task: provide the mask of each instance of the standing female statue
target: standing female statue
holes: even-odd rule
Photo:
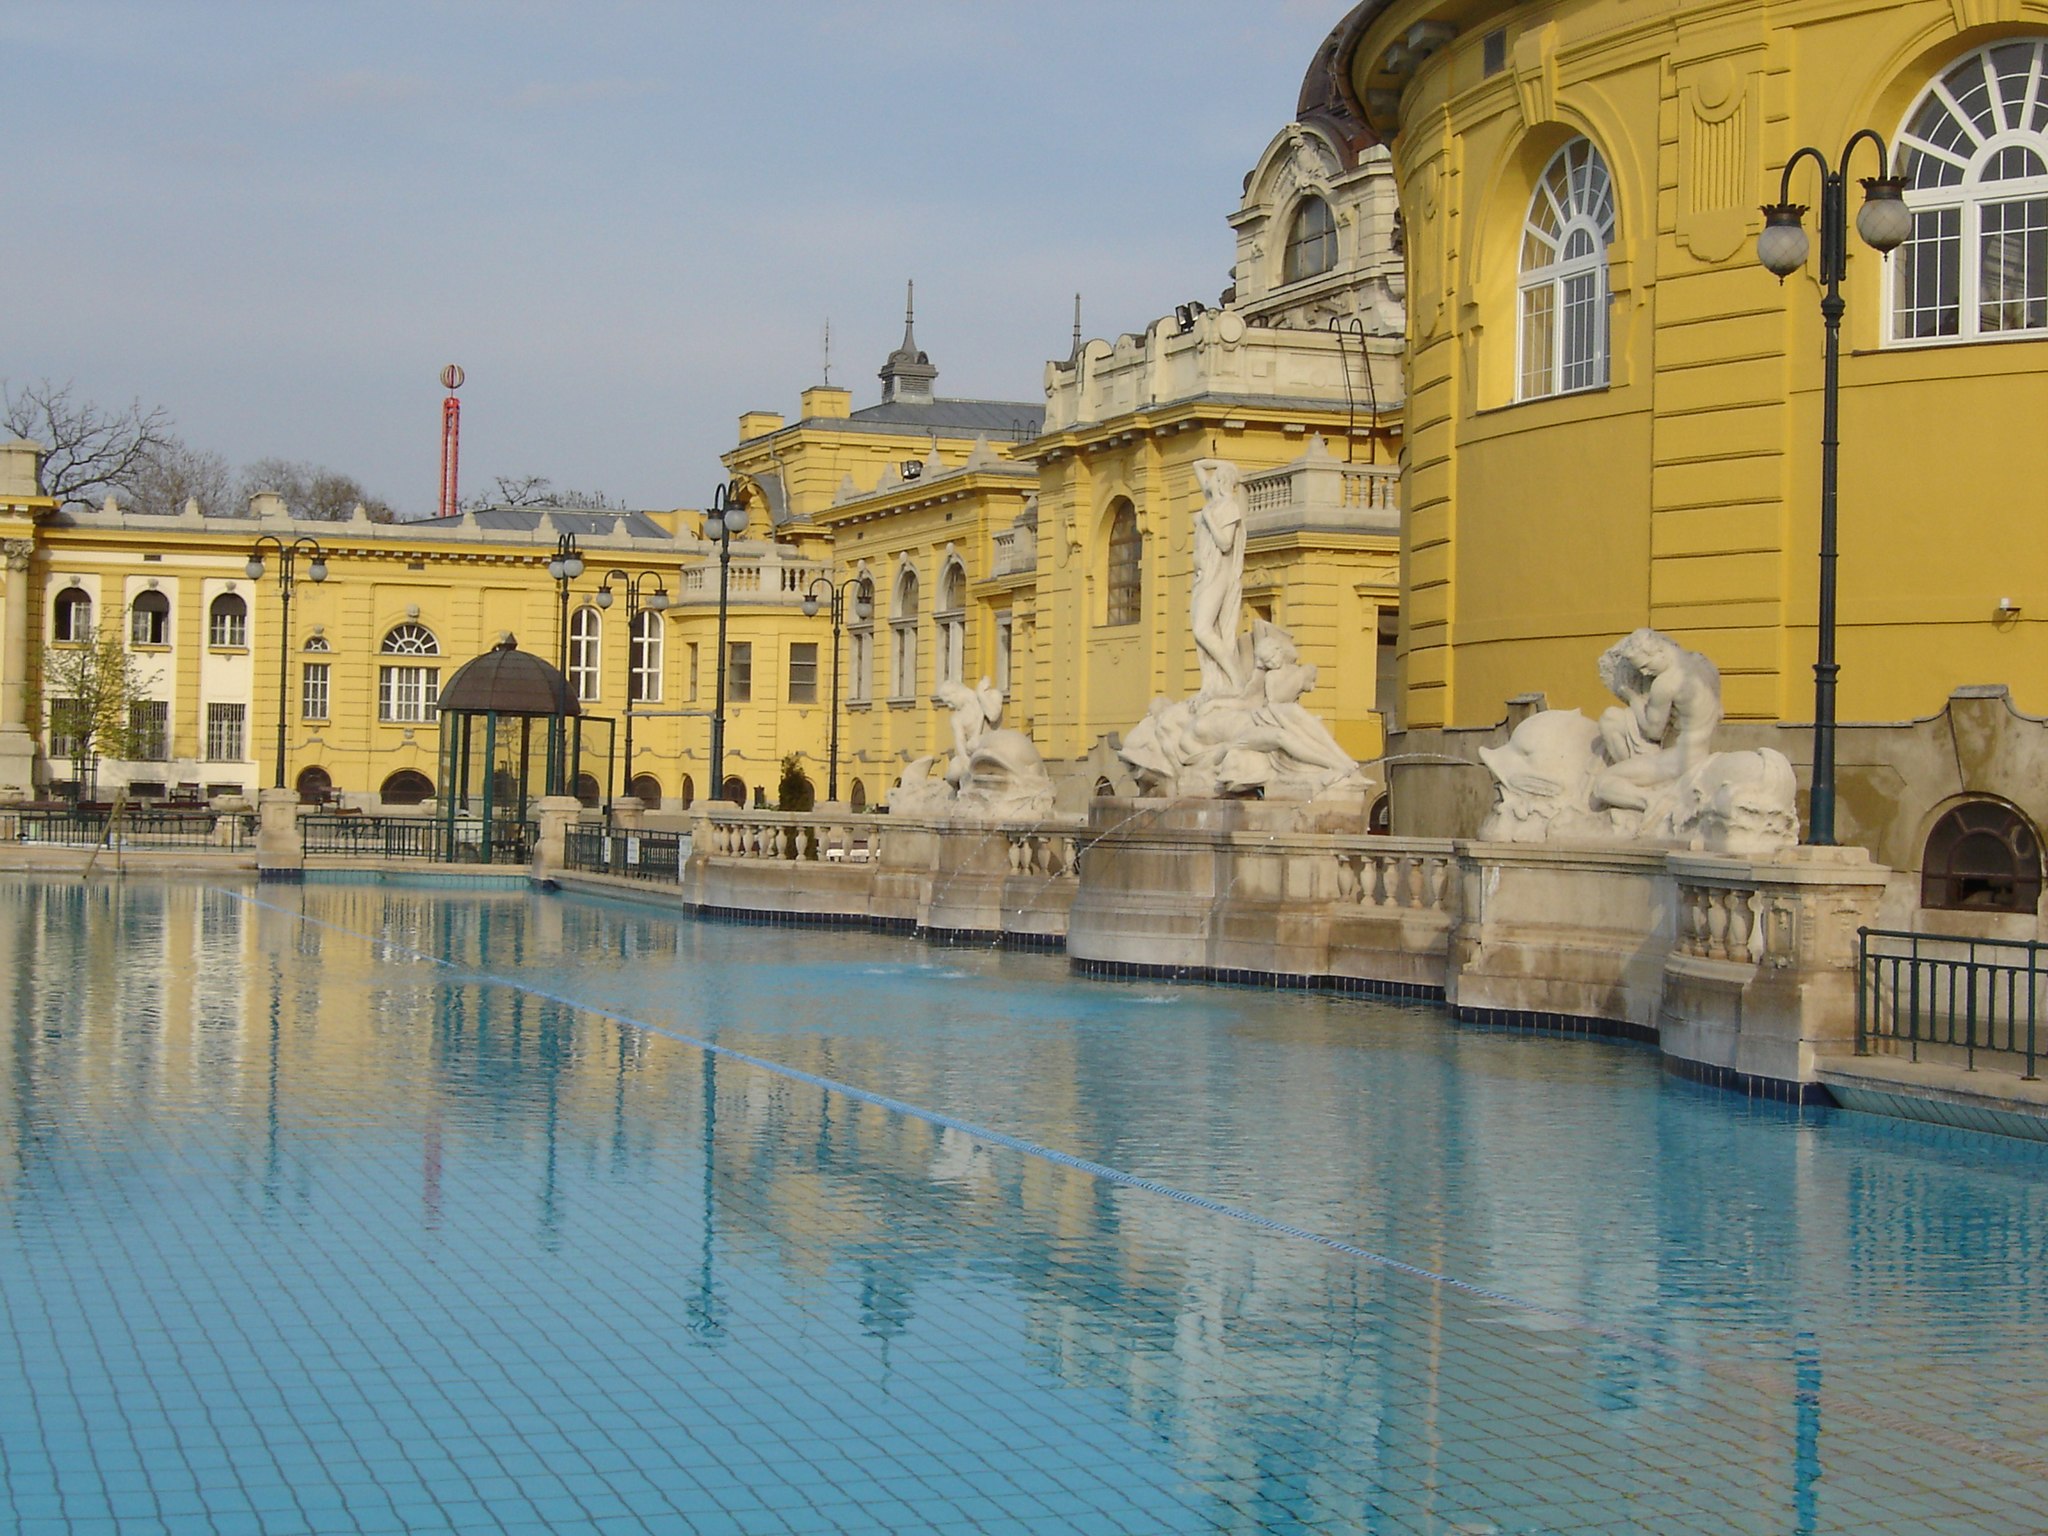
[[[1238,634],[1242,597],[1246,498],[1237,464],[1208,458],[1192,465],[1205,498],[1195,520],[1191,622],[1201,676],[1200,697],[1234,696],[1243,693],[1251,671]]]

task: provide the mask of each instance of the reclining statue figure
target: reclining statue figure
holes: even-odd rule
[[[889,794],[891,814],[997,821],[1033,821],[1045,819],[1053,810],[1054,785],[1033,742],[1021,731],[998,728],[1005,699],[986,676],[973,689],[958,681],[942,682],[933,693],[934,705],[951,710],[953,752],[917,758],[906,766],[901,783]]]
[[[1495,805],[1479,836],[1496,841],[1631,841],[1741,854],[1770,853],[1797,843],[1796,778],[1788,758],[1771,749],[1714,753],[1710,742],[1722,718],[1719,673],[1710,660],[1647,627],[1615,643],[1599,660],[1600,676],[1620,701],[1592,722],[1576,710],[1544,710],[1521,723],[1504,746],[1479,753],[1495,782]]]

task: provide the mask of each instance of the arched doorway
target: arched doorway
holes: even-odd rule
[[[596,777],[588,773],[576,775],[574,783],[574,795],[586,809],[598,808],[602,799],[602,789]]]
[[[745,806],[747,802],[747,787],[741,778],[735,775],[725,779],[723,799],[736,805]]]
[[[297,774],[296,787],[301,804],[323,805],[333,798],[332,778],[323,767],[309,766]]]
[[[399,770],[387,777],[380,788],[379,797],[386,806],[414,806],[434,797],[434,783],[425,775],[415,770]]]
[[[629,795],[640,800],[646,809],[660,809],[663,802],[661,787],[657,778],[650,774],[639,774],[632,779],[629,786]]]
[[[2043,881],[2040,844],[2032,825],[2020,812],[1999,800],[1981,799],[1958,803],[1941,816],[1929,833],[1922,862],[1922,907],[1937,909],[1995,912],[2033,913],[2038,906]]]
[[[682,778],[679,794],[679,804],[682,809],[689,809],[694,803],[696,794],[693,776],[686,773]]]

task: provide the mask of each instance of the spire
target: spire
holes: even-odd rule
[[[929,403],[933,400],[932,387],[938,372],[925,353],[918,349],[914,336],[914,281],[907,285],[906,302],[905,333],[902,345],[890,354],[878,376],[883,382],[883,403]]]

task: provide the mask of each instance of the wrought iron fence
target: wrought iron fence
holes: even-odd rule
[[[688,849],[688,836],[671,832],[627,831],[596,826],[576,826],[566,831],[564,861],[567,869],[677,884]]]
[[[0,839],[33,844],[85,848],[105,846],[138,849],[165,848],[203,848],[242,852],[253,845],[257,820],[252,813],[123,809],[117,816],[111,809],[98,810],[21,808],[0,812]]]
[[[2035,1079],[2039,1045],[2037,1031],[2044,1009],[2043,986],[2048,983],[2047,944],[2035,941],[1967,938],[1860,928],[1855,1052],[1863,1056],[1886,1044],[1903,1045],[1916,1062],[1923,1046],[1961,1050],[1966,1070],[1975,1070],[1977,1052],[1994,1052],[2023,1061],[2025,1079]]]
[[[442,860],[446,852],[445,825],[437,819],[421,817],[344,816],[315,814],[300,817],[298,825],[306,855],[343,855],[396,859]]]

